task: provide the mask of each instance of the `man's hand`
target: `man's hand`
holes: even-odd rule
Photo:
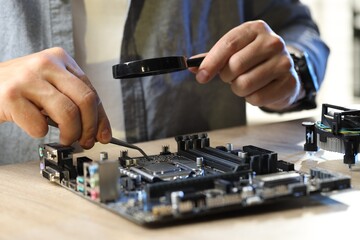
[[[7,121],[14,122],[32,137],[43,137],[48,132],[48,126],[46,115],[56,122],[60,130],[60,144],[69,145],[78,140],[81,146],[87,149],[91,148],[94,144],[96,140],[105,143],[109,143],[111,136],[111,129],[110,124],[98,95],[87,77],[72,58],[61,48],[52,48],[34,54],[0,63],[0,123]]]
[[[192,69],[196,74],[196,78],[199,83],[206,83],[212,79],[217,73],[224,82],[231,84],[232,91],[237,95],[245,98],[250,104],[278,111],[284,110],[293,104],[300,96],[301,85],[296,72],[294,68],[292,59],[286,48],[284,41],[270,29],[270,28],[264,21],[254,21],[252,22],[247,22],[233,29],[223,36],[212,48],[208,53],[198,69]]]

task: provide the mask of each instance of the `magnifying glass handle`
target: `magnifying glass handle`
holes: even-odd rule
[[[203,61],[205,57],[198,57],[200,58],[195,58],[187,59],[187,66],[190,67],[199,67],[202,62]]]

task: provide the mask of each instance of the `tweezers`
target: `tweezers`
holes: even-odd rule
[[[137,146],[126,142],[112,137],[110,141],[110,143],[114,144],[115,145],[122,146],[128,148],[134,149],[139,151],[147,160],[151,160],[150,159],[146,153],[139,147]],[[46,117],[48,124],[49,125],[58,128],[58,124],[49,117],[47,115]]]
[[[139,147],[137,146],[126,142],[115,138],[113,136],[110,141],[110,143],[120,146],[137,150],[148,160],[150,160],[150,159],[146,153]]]

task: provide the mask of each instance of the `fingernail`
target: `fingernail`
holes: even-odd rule
[[[104,128],[106,129],[102,130],[101,135],[102,140],[106,140],[104,141],[110,140],[111,136],[110,131],[108,128]]]
[[[210,77],[207,71],[203,69],[199,71],[196,76],[197,81],[201,83],[205,83],[208,82]]]
[[[95,145],[95,141],[92,137],[91,139],[89,139],[86,141],[85,146],[86,148],[90,148],[93,147],[94,143]]]

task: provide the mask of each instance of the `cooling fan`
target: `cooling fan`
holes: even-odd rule
[[[304,150],[310,152],[318,151],[319,148],[326,150],[345,154],[344,155],[344,164],[348,164],[350,169],[357,161],[357,156],[359,151],[360,137],[360,110],[356,110],[328,104],[322,104],[322,110],[321,121],[313,122],[303,122],[303,124],[306,128]]]

